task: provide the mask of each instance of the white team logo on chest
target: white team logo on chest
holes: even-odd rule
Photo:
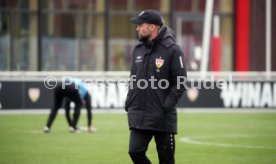
[[[164,63],[164,58],[163,60],[160,56],[159,58],[156,58],[155,62],[156,66],[158,69],[162,67]]]
[[[137,56],[135,62],[136,63],[142,62],[143,61],[142,56]]]

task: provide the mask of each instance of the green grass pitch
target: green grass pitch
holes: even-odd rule
[[[0,114],[0,164],[89,164],[125,164],[132,163],[128,155],[128,149],[129,133],[126,114],[112,113],[96,113],[93,117],[93,122],[98,131],[94,133],[90,133],[84,132],[75,134],[69,133],[64,114],[59,114],[54,122],[51,133],[45,135],[42,130],[47,118],[47,114]],[[276,164],[276,113],[194,113],[180,112],[178,115],[178,129],[179,133],[176,137],[176,152],[175,156],[177,164]],[[149,146],[147,154],[153,163],[158,163],[154,140]],[[80,119],[79,126],[86,126],[86,114],[82,114]]]

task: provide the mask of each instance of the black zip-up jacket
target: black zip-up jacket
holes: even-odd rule
[[[141,42],[136,46],[133,52],[131,71],[131,76],[129,86],[129,92],[128,92],[125,104],[125,109],[128,113],[128,118],[129,128],[159,131],[164,132],[177,133],[177,116],[176,105],[185,90],[183,83],[177,83],[177,81],[182,82],[187,78],[184,62],[184,55],[175,41],[175,37],[172,30],[170,28],[163,26],[158,35],[151,43]],[[145,79],[148,85],[146,88]]]

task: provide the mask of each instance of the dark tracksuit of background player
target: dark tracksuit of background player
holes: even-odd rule
[[[78,91],[75,86],[75,83],[73,83],[69,85],[62,86],[62,83],[58,83],[54,91],[54,104],[53,108],[52,108],[48,118],[47,124],[46,126],[50,129],[53,122],[56,116],[58,110],[61,106],[64,99],[69,99],[75,103],[75,107],[73,116],[73,120],[71,121],[69,114],[69,110],[65,110],[66,114],[67,121],[69,125],[75,129],[76,129],[76,127],[80,113],[80,109],[82,105],[82,102]],[[61,88],[64,87],[66,88]]]
[[[182,84],[178,90],[177,87],[177,76],[186,77],[186,70],[184,64],[184,56],[180,48],[175,42],[175,38],[172,30],[164,26],[160,31],[158,35],[151,43],[141,42],[136,46],[133,52],[133,58],[131,70],[131,75],[136,75],[136,81],[133,81],[133,89],[129,89],[125,105],[125,109],[128,113],[128,120],[130,131],[131,129],[130,136],[129,153],[134,163],[150,163],[150,161],[145,154],[149,143],[153,136],[154,136],[157,147],[158,155],[160,163],[174,163],[174,156],[175,146],[174,136],[177,132],[177,114],[175,106],[185,90],[185,88]],[[169,81],[169,87],[166,89],[161,89],[157,87],[157,81],[154,85],[158,89],[151,89],[150,85],[145,89],[139,89],[136,82],[140,79],[145,79],[148,81],[152,76],[158,80],[164,79]],[[161,59],[165,61],[160,69],[156,65],[156,59]]]
[[[88,127],[91,127],[92,121],[92,115],[91,108],[92,110],[91,103],[91,97],[89,93],[87,92],[84,97],[83,99],[85,102],[85,107],[87,111],[87,117],[88,123]],[[72,100],[68,98],[66,98],[65,105],[65,114],[67,121],[69,125],[73,125],[73,122],[71,121],[70,114],[70,103]]]

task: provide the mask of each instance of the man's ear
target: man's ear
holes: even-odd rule
[[[151,32],[155,30],[154,29],[157,27],[155,25],[151,24],[150,26],[150,30]]]

